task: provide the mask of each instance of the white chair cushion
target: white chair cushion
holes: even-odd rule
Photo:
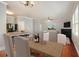
[[[57,34],[57,42],[65,45],[67,42],[66,35],[62,34]]]

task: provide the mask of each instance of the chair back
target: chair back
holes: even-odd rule
[[[49,41],[57,42],[57,31],[55,30],[50,30],[49,33]]]
[[[14,38],[15,42],[15,45],[16,57],[29,57],[30,55],[30,50],[27,40],[28,42],[28,38],[25,38],[23,37],[18,36]]]
[[[61,34],[57,34],[58,37],[56,38],[58,38],[57,41],[57,42],[65,45],[67,43],[66,36],[67,35]]]
[[[5,46],[5,50],[6,52],[8,57],[13,57],[13,50],[11,38],[7,35],[5,33],[4,35]]]
[[[49,32],[44,32],[43,35],[43,40],[45,41],[49,41]]]

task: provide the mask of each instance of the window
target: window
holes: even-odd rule
[[[79,25],[77,24],[79,24],[78,17],[78,5],[77,7],[74,14],[73,13],[72,22],[72,26],[73,24],[72,29],[73,27],[72,31],[73,29],[73,34],[77,36],[79,35],[78,32],[79,28],[78,30]]]
[[[52,21],[50,20],[48,20],[48,30],[56,29],[56,24],[52,23]]]

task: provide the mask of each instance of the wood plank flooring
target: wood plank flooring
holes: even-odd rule
[[[62,55],[60,56],[65,57],[77,57],[78,55],[76,50],[73,44],[66,44],[68,45],[64,46],[62,53]]]

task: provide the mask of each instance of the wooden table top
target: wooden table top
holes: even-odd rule
[[[30,48],[34,49],[38,51],[40,51],[51,56],[61,56],[62,50],[64,46],[65,45],[59,44],[61,43],[51,42],[47,42],[46,44],[40,43],[36,43],[32,41],[29,41],[29,44]]]

